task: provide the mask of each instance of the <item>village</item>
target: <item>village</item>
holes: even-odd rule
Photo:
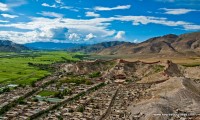
[[[56,83],[52,84],[51,84],[43,89],[40,90],[31,96],[26,99],[22,101],[23,102],[12,109],[5,113],[4,119],[12,119],[14,120],[19,118],[22,119],[27,119],[36,114],[41,112],[42,111],[46,110],[57,104],[61,102],[67,101],[70,99],[72,99],[76,96],[83,93],[92,88],[98,85],[100,83],[89,85],[83,85],[75,86],[72,84],[62,84],[61,88],[58,89],[61,90],[66,88],[67,89],[72,88],[71,93],[60,96],[64,98],[58,98],[59,96],[57,97],[52,96],[48,97],[43,97],[39,95],[39,91],[50,90],[48,91],[57,90],[56,85]]]
[[[114,60],[115,64],[113,67],[107,66],[108,70],[102,70],[98,68],[106,69],[100,66],[105,65],[105,61],[98,61],[99,63],[94,62],[90,62],[88,66],[81,67],[80,62],[67,68],[67,72],[62,69],[61,70],[63,73],[56,74],[52,76],[47,77],[42,80],[35,83],[35,87],[26,86],[25,88],[17,87],[11,92],[6,92],[1,95],[1,110],[6,111],[1,115],[0,119],[5,120],[17,120],[15,119],[25,120],[32,119],[47,120],[51,119],[56,120],[64,119],[62,120],[89,120],[87,119],[96,120],[131,120],[136,119],[141,117],[141,114],[132,114],[132,107],[136,104],[144,100],[152,99],[152,94],[147,90],[156,85],[160,80],[161,84],[168,76],[166,78],[166,74],[171,75],[171,70],[178,69],[176,65],[169,62],[165,64],[166,68],[162,67],[163,63],[155,62],[156,63],[129,62],[121,60]],[[155,82],[149,81],[151,82],[144,83],[147,77],[155,79]],[[96,67],[94,72],[88,72],[91,68],[91,64]],[[76,70],[75,68],[80,67],[80,69]],[[179,75],[178,70],[175,74]],[[131,69],[134,74],[130,73]],[[148,68],[148,72],[146,71]],[[7,107],[5,110],[5,106]]]

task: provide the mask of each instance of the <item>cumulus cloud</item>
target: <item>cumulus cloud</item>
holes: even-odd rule
[[[43,16],[50,17],[51,17],[61,18],[65,15],[57,13],[53,12],[50,12],[42,11],[42,13],[37,13]]]
[[[83,19],[79,19],[61,18],[53,18],[35,17],[31,18],[31,22],[23,22],[7,24],[1,24],[0,22],[0,27],[16,28],[24,30],[28,30],[28,32],[18,32],[8,31],[4,33],[6,34],[0,34],[0,38],[7,38],[14,41],[22,39],[20,42],[28,42],[38,40],[42,40],[61,39],[54,36],[57,29],[65,28],[69,29],[65,33],[61,35],[63,40],[65,36],[68,40],[69,34],[70,33],[76,33],[80,36],[86,36],[81,40],[86,40],[86,41],[96,37],[100,39],[104,39],[113,36],[114,34],[118,34],[114,37],[117,39],[123,38],[126,32],[122,31],[117,32],[114,30],[109,28],[109,25],[114,21],[131,22],[134,24],[132,25],[137,25],[144,24],[142,25],[151,24],[156,24],[181,28],[187,30],[200,30],[200,25],[194,24],[189,22],[181,21],[171,21],[166,18],[155,17],[151,16],[117,16],[113,17],[103,18]],[[31,34],[32,36],[36,36],[34,37],[27,36]],[[27,40],[22,40],[28,37]],[[18,39],[14,39],[16,38],[16,35]],[[25,33],[29,33],[27,35]],[[67,38],[66,36],[67,33]]]
[[[124,39],[125,33],[125,31],[118,31],[118,32],[114,38],[118,40],[123,39]]]
[[[87,17],[100,17],[100,14],[99,14],[92,12],[87,12],[85,13]]]
[[[1,3],[0,1],[0,11],[8,11],[9,9],[7,5],[8,4]]]
[[[119,6],[113,7],[107,7],[97,6],[93,9],[95,10],[98,11],[106,11],[117,10],[130,9],[131,7],[131,5],[123,5],[121,6],[120,4]]]
[[[172,9],[164,8],[160,8],[160,9],[165,11],[164,14],[178,15],[186,14],[190,12],[198,11],[200,10],[190,9],[181,8],[179,9]]]
[[[80,36],[76,33],[73,33],[69,34],[69,38],[68,36],[69,40],[77,41],[80,40]]]
[[[108,20],[106,18],[98,19],[98,18],[86,20],[80,19],[75,19],[61,18],[63,19],[58,18],[52,19],[48,18],[44,18],[40,17],[41,18],[32,18],[32,20],[31,22],[23,23],[19,23],[13,24],[1,25],[0,23],[0,26],[9,27],[13,27],[21,29],[26,29],[31,30],[40,29],[43,31],[48,31],[49,29],[56,28],[65,27],[71,30],[72,31],[78,32],[82,32],[84,34],[90,33],[94,33],[98,35],[107,36],[113,35],[115,31],[111,30],[107,30],[106,27],[110,24],[104,23]]]
[[[66,37],[67,29],[63,28],[59,28],[55,29],[52,29],[48,31],[36,30],[24,32],[8,31],[0,31],[0,39],[5,40],[11,40],[16,43],[22,44],[26,43],[39,42],[66,42]]]
[[[53,34],[52,39],[62,40],[66,40],[66,34],[68,33],[68,29],[66,28],[64,28],[60,27],[62,28],[57,28],[53,29],[55,28],[51,29],[52,33]]]
[[[93,33],[89,33],[88,36],[87,34],[84,40],[87,41],[95,38],[96,37]]]
[[[0,15],[6,18],[15,18],[20,16],[14,15],[6,14],[2,14]]]
[[[137,39],[133,40],[133,43],[137,43],[141,42]]]
[[[44,34],[39,32],[40,31],[33,30],[35,31],[23,32],[7,31],[0,31],[0,39],[5,40],[12,40],[13,42],[21,44],[28,43],[36,42],[41,41],[45,42],[51,40],[46,37],[48,36]],[[41,39],[38,39],[39,38]]]

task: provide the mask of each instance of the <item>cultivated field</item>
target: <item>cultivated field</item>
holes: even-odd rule
[[[52,71],[49,66],[54,63],[60,62],[73,61],[77,61],[80,59],[75,56],[82,54],[74,53],[69,53],[62,51],[55,51],[53,52],[38,52],[18,53],[0,53],[0,83],[3,84],[16,84],[29,85],[38,80],[50,74],[51,74]]]

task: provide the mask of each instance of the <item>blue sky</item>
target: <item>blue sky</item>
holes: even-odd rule
[[[0,0],[0,40],[10,40],[14,42],[24,44],[24,43],[41,42],[79,43],[96,43],[106,41],[115,41],[117,40],[122,41],[141,42],[151,37],[160,36],[167,34],[181,34],[189,32],[200,31],[200,0]]]

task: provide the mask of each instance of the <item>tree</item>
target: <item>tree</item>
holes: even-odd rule
[[[59,91],[59,92],[54,95],[54,97],[56,97],[60,99],[63,99],[64,98],[62,92]]]
[[[32,81],[31,84],[32,87],[36,87],[35,81]]]
[[[84,106],[82,105],[78,107],[77,111],[79,112],[83,112],[84,110]]]
[[[89,76],[90,78],[94,78],[99,77],[101,76],[101,72],[93,72],[95,73],[91,73]]]
[[[85,84],[87,85],[91,85],[93,83],[89,80],[86,80]]]
[[[10,92],[10,88],[8,87],[7,87],[3,89],[3,92]]]

